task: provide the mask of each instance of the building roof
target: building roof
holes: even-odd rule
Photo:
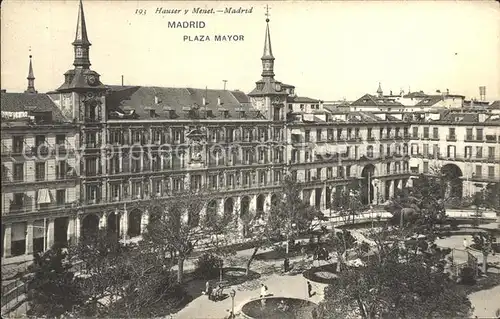
[[[497,101],[493,101],[488,107],[490,109],[500,109],[500,100],[495,100]]]
[[[443,100],[443,96],[439,95],[429,95],[425,97],[414,106],[416,106],[420,107],[427,106],[432,106],[439,102]]]
[[[52,121],[57,122],[67,122],[67,121],[60,110],[47,94],[35,93],[7,93],[1,92],[1,112],[26,112],[30,113],[45,112],[52,112]]]
[[[367,94],[366,94],[362,96],[362,97],[355,101],[351,103],[351,106],[364,106],[381,107],[379,106],[388,107],[403,107],[404,105],[392,99],[382,97],[378,97],[373,95]]]
[[[313,99],[308,97],[301,97],[295,96],[297,97],[289,97],[287,100],[287,102],[294,103],[320,103],[320,100],[317,99]]]
[[[162,87],[127,86],[108,86],[110,93],[106,98],[108,111],[123,114],[134,112],[135,118],[148,120],[155,119],[167,119],[190,120],[194,119],[188,113],[192,110],[197,110],[203,113],[207,111],[212,111],[212,114],[207,115],[205,119],[242,119],[241,115],[241,111],[245,112],[244,119],[263,119],[262,115],[258,111],[252,107],[246,94],[240,91],[219,90],[211,89],[182,88]],[[174,111],[174,117],[170,117],[170,111]],[[205,98],[205,108],[203,105],[203,98]],[[222,113],[227,111],[227,117]],[[220,105],[217,103],[220,97]]]
[[[420,92],[411,92],[402,96],[405,98],[424,98],[429,96],[422,91],[418,91]]]

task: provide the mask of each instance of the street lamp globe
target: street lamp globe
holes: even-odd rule
[[[235,297],[236,293],[234,289],[233,288],[230,292],[230,297],[233,298]]]

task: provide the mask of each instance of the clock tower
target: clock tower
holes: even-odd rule
[[[266,26],[263,57],[261,57],[262,67],[261,80],[256,82],[256,87],[248,94],[253,107],[258,110],[268,119],[274,121],[284,121],[285,117],[284,106],[286,102],[287,92],[282,89],[282,84],[274,79],[274,57],[272,51],[270,32],[269,24],[270,20],[268,10],[266,13]]]
[[[78,128],[75,148],[78,149],[80,165],[76,165],[79,169],[81,179],[80,190],[80,197],[85,204],[99,203],[106,192],[106,183],[101,174],[106,172],[107,150],[104,146],[107,144],[105,130],[107,115],[105,104],[105,96],[107,88],[100,80],[100,75],[89,68],[91,67],[89,52],[91,44],[88,37],[82,0],[79,3],[75,40],[72,43],[74,51],[74,68],[67,71],[64,75],[64,82],[56,91],[49,94],[54,101],[61,109],[66,118],[76,124]]]

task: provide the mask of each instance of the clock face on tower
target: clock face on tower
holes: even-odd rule
[[[93,86],[97,85],[97,79],[95,75],[89,75],[87,79],[88,84],[92,86]]]

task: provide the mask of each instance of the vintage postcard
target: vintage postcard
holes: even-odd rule
[[[4,0],[1,5],[1,107],[2,317],[203,318],[307,319],[318,318],[500,318],[500,46],[500,5],[498,1],[208,1]]]

